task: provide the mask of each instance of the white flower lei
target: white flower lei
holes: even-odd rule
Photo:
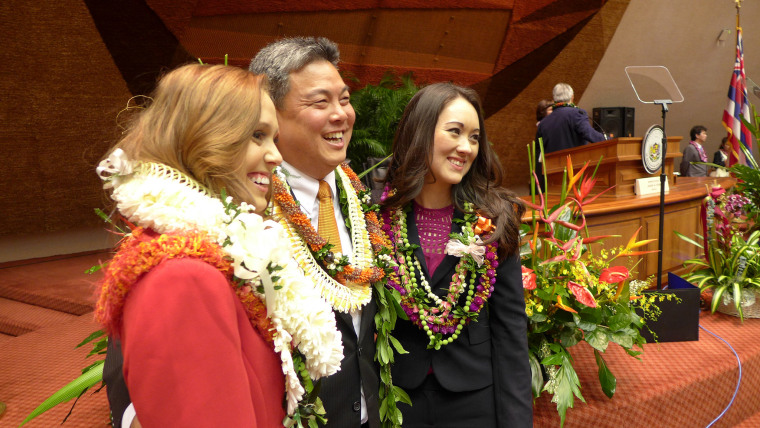
[[[129,161],[121,149],[117,149],[96,169],[106,188],[113,187],[112,197],[117,203],[117,208],[130,222],[163,234],[192,230],[203,231],[218,242],[232,260],[235,276],[246,281],[254,293],[266,303],[268,315],[276,331],[274,335],[274,349],[279,353],[285,378],[288,415],[292,415],[305,392],[295,369],[291,353],[292,345],[304,355],[306,367],[311,378],[315,380],[335,373],[339,370],[343,355],[342,339],[337,329],[331,307],[326,303],[290,257],[287,238],[279,224],[251,212],[253,208],[243,202],[239,214],[233,218],[226,212],[225,204],[230,205],[231,197],[223,203],[200,184],[176,170],[161,164]],[[276,269],[276,280],[272,281],[269,270]],[[261,293],[256,289],[262,284],[266,292]]]
[[[353,284],[348,282],[344,285],[337,281],[321,268],[319,263],[312,254],[305,240],[301,238],[295,228],[284,215],[280,206],[272,200],[270,204],[273,219],[279,222],[286,232],[291,244],[292,255],[299,265],[307,278],[311,279],[322,296],[334,309],[344,313],[355,310],[360,309],[371,300],[371,287],[361,284]],[[335,170],[337,179],[341,180],[342,187],[345,191],[348,204],[348,212],[351,225],[351,234],[353,253],[350,259],[357,269],[362,269],[373,265],[375,258],[361,207],[361,202],[348,177],[340,167]],[[289,191],[291,191],[282,168],[278,167],[275,172]]]

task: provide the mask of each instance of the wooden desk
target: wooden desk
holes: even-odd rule
[[[647,173],[642,164],[641,150],[642,138],[638,137],[623,137],[601,142],[594,143],[550,153],[545,155],[547,177],[550,193],[560,188],[567,163],[566,156],[571,155],[574,170],[578,172],[586,161],[590,162],[589,168],[592,170],[602,158],[596,176],[599,191],[615,186],[608,194],[612,196],[627,196],[634,195],[634,183],[637,178],[659,176],[659,173],[653,175]],[[679,146],[682,136],[667,137],[667,152],[664,160],[666,174],[672,186],[675,159],[682,156]]]
[[[677,231],[693,238],[694,232],[702,234],[699,219],[701,202],[707,195],[706,186],[716,181],[725,188],[731,188],[735,181],[731,178],[693,177],[678,177],[676,184],[671,184],[670,190],[665,196],[665,213],[663,239],[663,272],[662,283],[667,284],[667,272],[684,273],[683,262],[688,259],[696,257],[698,248],[678,238],[673,231]],[[625,245],[638,228],[643,226],[637,240],[657,239],[659,235],[659,194],[644,196],[603,196],[584,208],[590,235],[622,235],[619,237],[609,238],[602,244],[606,249]],[[657,274],[657,253],[644,255],[636,269],[639,280]],[[551,207],[558,203],[558,196],[550,193],[546,204]],[[652,242],[641,250],[655,250],[659,247],[656,242]],[[629,260],[619,259],[620,263],[630,268],[634,267]],[[523,222],[531,222],[531,215],[529,211],[523,218]],[[524,196],[523,200],[530,201],[530,196]]]

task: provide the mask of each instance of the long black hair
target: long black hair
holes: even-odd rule
[[[470,169],[461,182],[452,186],[452,200],[456,208],[464,212],[464,202],[471,202],[478,212],[491,219],[496,229],[487,242],[498,242],[499,255],[512,254],[519,248],[519,226],[525,207],[515,193],[501,186],[503,169],[487,139],[480,99],[474,90],[449,83],[436,83],[421,89],[409,102],[398,125],[393,145],[393,153],[386,180],[386,186],[396,191],[380,204],[385,209],[394,209],[407,204],[420,194],[427,176],[431,171],[435,127],[442,110],[451,102],[458,98],[463,98],[471,104],[477,111],[480,131],[479,151]]]

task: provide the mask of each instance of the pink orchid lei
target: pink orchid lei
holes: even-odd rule
[[[397,263],[394,269],[396,274],[389,277],[387,286],[396,289],[401,296],[401,306],[411,322],[426,333],[430,341],[427,347],[437,349],[456,340],[463,327],[472,320],[477,320],[479,313],[493,292],[496,281],[496,270],[499,264],[497,257],[497,247],[496,243],[485,244],[485,255],[480,262],[469,252],[464,252],[457,265],[446,296],[442,299],[433,293],[416,257],[413,250],[418,246],[409,243],[407,235],[407,215],[409,210],[409,206],[383,213],[383,230],[390,239],[395,251],[393,255]],[[466,203],[464,219],[455,221],[463,223],[462,233],[450,233],[450,242],[457,242],[474,249],[474,242],[488,239],[488,230],[480,230],[485,220],[474,213],[472,204]],[[465,290],[466,294],[464,305],[457,304]]]

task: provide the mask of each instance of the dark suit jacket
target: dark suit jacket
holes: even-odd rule
[[[596,142],[605,140],[604,135],[593,129],[590,124],[588,115],[585,110],[578,108],[566,106],[554,108],[552,113],[543,118],[539,123],[536,136],[536,140],[542,137],[545,153],[549,153],[583,145],[589,142]]]
[[[319,395],[325,407],[329,427],[342,428],[358,428],[361,424],[360,400],[361,396],[360,385],[364,391],[370,427],[375,428],[380,428],[378,395],[379,391],[379,378],[378,369],[374,361],[375,352],[374,331],[375,333],[374,317],[377,311],[377,306],[374,299],[363,308],[359,338],[357,339],[350,314],[335,312],[337,326],[342,335],[344,350],[344,357],[341,363],[341,370],[333,375],[322,379],[321,389]]]
[[[405,389],[417,389],[424,381],[430,367],[439,383],[448,391],[457,392],[477,390],[493,384],[495,396],[497,427],[531,427],[532,423],[531,373],[529,363],[527,337],[527,326],[519,256],[513,255],[500,262],[497,271],[497,280],[491,297],[476,321],[464,327],[457,340],[439,350],[426,349],[429,342],[427,335],[409,321],[399,319],[393,334],[409,353],[395,356],[392,374],[394,383]],[[415,254],[434,292],[440,296],[446,294],[459,257],[447,255],[430,278],[421,248],[416,248]],[[420,245],[417,227],[413,216],[408,217],[408,236],[411,243]],[[460,224],[452,224],[452,231],[459,231]],[[461,219],[462,213],[456,212],[455,216]],[[464,294],[459,303],[463,305]]]

